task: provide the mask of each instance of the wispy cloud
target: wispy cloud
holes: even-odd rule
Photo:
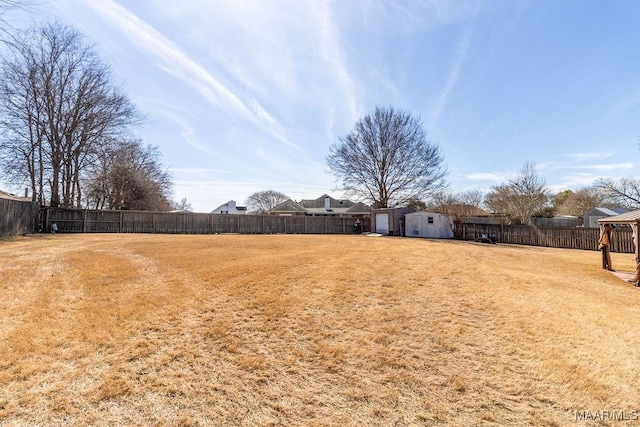
[[[476,173],[472,173],[463,175],[465,179],[476,181],[485,181],[498,183],[503,182],[508,179],[510,175],[505,173],[497,172],[480,172]]]
[[[431,127],[435,126],[442,112],[448,103],[450,95],[456,84],[469,48],[471,36],[471,31],[469,27],[463,37],[456,51],[455,61],[452,69],[448,76],[447,80],[439,97],[433,114],[431,120]]]
[[[101,15],[105,16],[118,26],[127,34],[143,49],[156,57],[160,60],[159,67],[192,87],[213,105],[219,107],[230,108],[247,120],[268,131],[279,140],[292,148],[299,149],[297,145],[291,142],[285,137],[284,132],[278,121],[267,112],[258,101],[253,98],[246,102],[218,80],[213,75],[183,52],[178,46],[137,16],[127,9],[111,0],[93,1],[91,4]]]

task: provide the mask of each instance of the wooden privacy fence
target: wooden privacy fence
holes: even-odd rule
[[[354,234],[369,230],[369,218],[360,219],[359,227],[354,227],[356,218],[295,216],[245,215],[229,215],[198,213],[182,213],[135,211],[117,211],[71,210],[55,208],[45,210],[45,222],[47,231],[51,231],[51,224],[56,223],[59,232],[78,233],[157,233],[180,234],[225,234],[229,233],[240,234]]]
[[[537,246],[590,250],[598,250],[598,242],[600,234],[599,228],[564,228],[520,226],[508,226],[481,224],[463,224],[457,233],[457,237],[466,240],[473,240],[484,235],[494,235],[499,243],[506,243]],[[618,227],[613,234],[611,252],[628,253],[634,253],[632,231],[630,227]]]
[[[26,202],[0,198],[0,237],[4,237],[32,233],[38,230],[38,216],[40,209],[40,204],[33,202]]]

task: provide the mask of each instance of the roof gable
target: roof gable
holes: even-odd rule
[[[270,212],[303,212],[307,210],[304,207],[292,200],[288,199],[270,210]]]

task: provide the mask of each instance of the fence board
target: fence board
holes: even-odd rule
[[[353,234],[370,231],[370,218],[363,218],[358,229],[354,227],[354,218],[298,216],[240,215],[128,211],[90,211],[49,208],[46,217],[46,229],[50,230],[51,223],[56,223],[60,232],[158,233],[177,234]],[[520,226],[509,226],[490,224],[462,224],[456,232],[456,237],[465,240],[474,240],[483,235],[494,235],[499,243],[504,243],[587,250],[597,250],[600,230],[596,228],[571,228]],[[634,253],[631,227],[618,227],[613,235],[611,252]]]
[[[513,226],[508,226],[484,224],[463,224],[458,232],[458,237],[464,240],[474,240],[484,235],[494,235],[499,243],[505,243],[574,249],[589,250],[598,250],[598,242],[601,231],[597,228],[567,228],[545,227]],[[631,227],[618,227],[613,235],[611,251],[622,253],[634,253]]]
[[[33,202],[26,202],[0,198],[0,237],[5,237],[36,232],[38,229],[38,216],[40,208],[40,204]]]
[[[159,233],[182,234],[351,234],[369,231],[370,220],[361,218],[361,226],[356,230],[353,225],[355,218],[325,217],[290,216],[250,215],[232,215],[135,211],[110,211],[76,210],[57,208],[48,208],[47,221],[48,230],[53,222],[58,225],[59,232],[76,233],[74,232],[109,233]]]

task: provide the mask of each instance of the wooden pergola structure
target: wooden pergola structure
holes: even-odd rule
[[[601,232],[605,224],[621,225],[623,224],[630,225],[632,229],[633,233],[635,250],[635,254],[636,260],[640,260],[640,239],[638,239],[638,233],[640,225],[640,209],[632,211],[619,215],[603,218],[598,220],[600,227]]]
[[[622,225],[628,225],[632,228],[635,257],[636,263],[640,263],[640,239],[638,238],[640,229],[640,209],[622,214],[604,218],[598,220],[601,232],[603,229],[605,224]],[[614,272],[615,275],[625,280],[631,279],[634,275],[632,274],[620,272]]]

